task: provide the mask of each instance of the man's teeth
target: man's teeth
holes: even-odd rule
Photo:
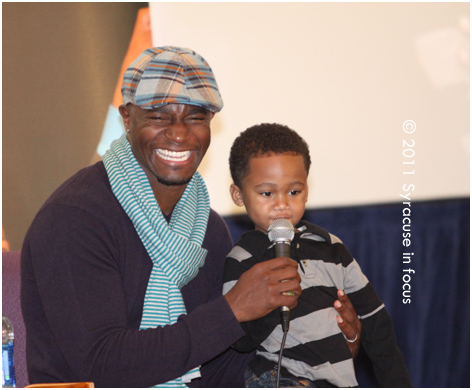
[[[190,156],[191,155],[191,151],[180,151],[182,152],[173,151],[162,149],[156,149],[156,153],[162,158],[166,160],[173,161],[183,161],[187,160]]]

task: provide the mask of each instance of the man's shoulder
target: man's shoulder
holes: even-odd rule
[[[202,245],[205,248],[223,252],[223,258],[228,253],[232,246],[232,240],[229,229],[226,223],[222,217],[214,210],[210,208],[210,212],[207,227],[206,233],[204,241]]]
[[[93,238],[99,240],[104,237],[110,242],[118,242],[118,237],[122,237],[131,230],[133,225],[113,195],[103,163],[100,162],[82,169],[68,179],[55,190],[42,206],[34,218],[25,236],[23,247],[25,249],[32,246],[44,248],[55,244],[56,240],[61,240],[61,245],[68,245],[72,242],[89,241]]]
[[[106,171],[102,161],[90,166],[83,168],[69,178],[58,187],[45,202],[38,213],[56,206],[60,206],[63,208],[75,208],[87,210],[95,210],[106,209],[113,206],[117,201],[112,192]]]
[[[210,208],[209,223],[224,224],[222,225],[226,226],[226,224],[222,216],[212,208]]]
[[[207,226],[207,233],[217,234],[221,233],[229,235],[229,229],[226,223],[220,214],[213,209],[211,207]]]

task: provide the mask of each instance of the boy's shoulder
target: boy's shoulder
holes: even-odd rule
[[[311,258],[315,253],[326,262],[330,262],[341,263],[345,266],[349,265],[353,260],[352,255],[346,245],[336,236],[325,229],[307,221],[303,220],[297,225],[298,232],[294,241],[297,248],[297,252],[300,258]]]
[[[267,235],[260,231],[254,230],[249,230],[242,234],[242,235],[228,255],[230,257],[239,258],[240,262],[244,258],[248,258],[252,256],[260,257],[265,250],[273,244],[269,240]]]
[[[326,242],[328,244],[342,243],[342,241],[336,236],[325,229],[317,225],[305,220],[301,220],[296,226],[296,233],[300,238],[305,239],[322,242]],[[249,230],[242,234],[235,246],[250,247],[255,247],[253,246],[261,247],[261,246],[266,248],[272,244],[267,235],[262,232],[254,230]]]
[[[329,244],[332,244],[336,242],[341,241],[338,238],[330,233],[325,229],[317,225],[305,220],[301,220],[296,226],[297,230],[297,235],[299,235],[301,239],[306,239],[321,242],[325,242]]]

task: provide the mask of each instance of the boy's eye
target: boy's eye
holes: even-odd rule
[[[294,195],[298,195],[301,191],[297,190],[293,190],[289,192],[289,195],[294,196]]]
[[[268,197],[272,195],[273,194],[269,191],[265,191],[260,193],[263,197]]]

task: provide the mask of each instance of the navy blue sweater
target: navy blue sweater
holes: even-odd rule
[[[180,317],[176,324],[159,328],[139,331],[145,293],[152,267],[152,262],[137,234],[131,221],[113,195],[103,163],[99,163],[78,172],[55,191],[38,212],[26,236],[22,252],[22,309],[27,332],[27,362],[30,383],[49,382],[93,381],[97,387],[148,387],[179,377],[194,367],[201,365],[202,378],[191,382],[188,386],[217,387],[242,387],[244,370],[251,355],[238,353],[228,348],[244,334],[225,299],[221,296],[224,259],[232,245],[227,227],[219,215],[212,210],[203,247],[209,250],[205,263],[196,277],[181,290],[188,314]]]

